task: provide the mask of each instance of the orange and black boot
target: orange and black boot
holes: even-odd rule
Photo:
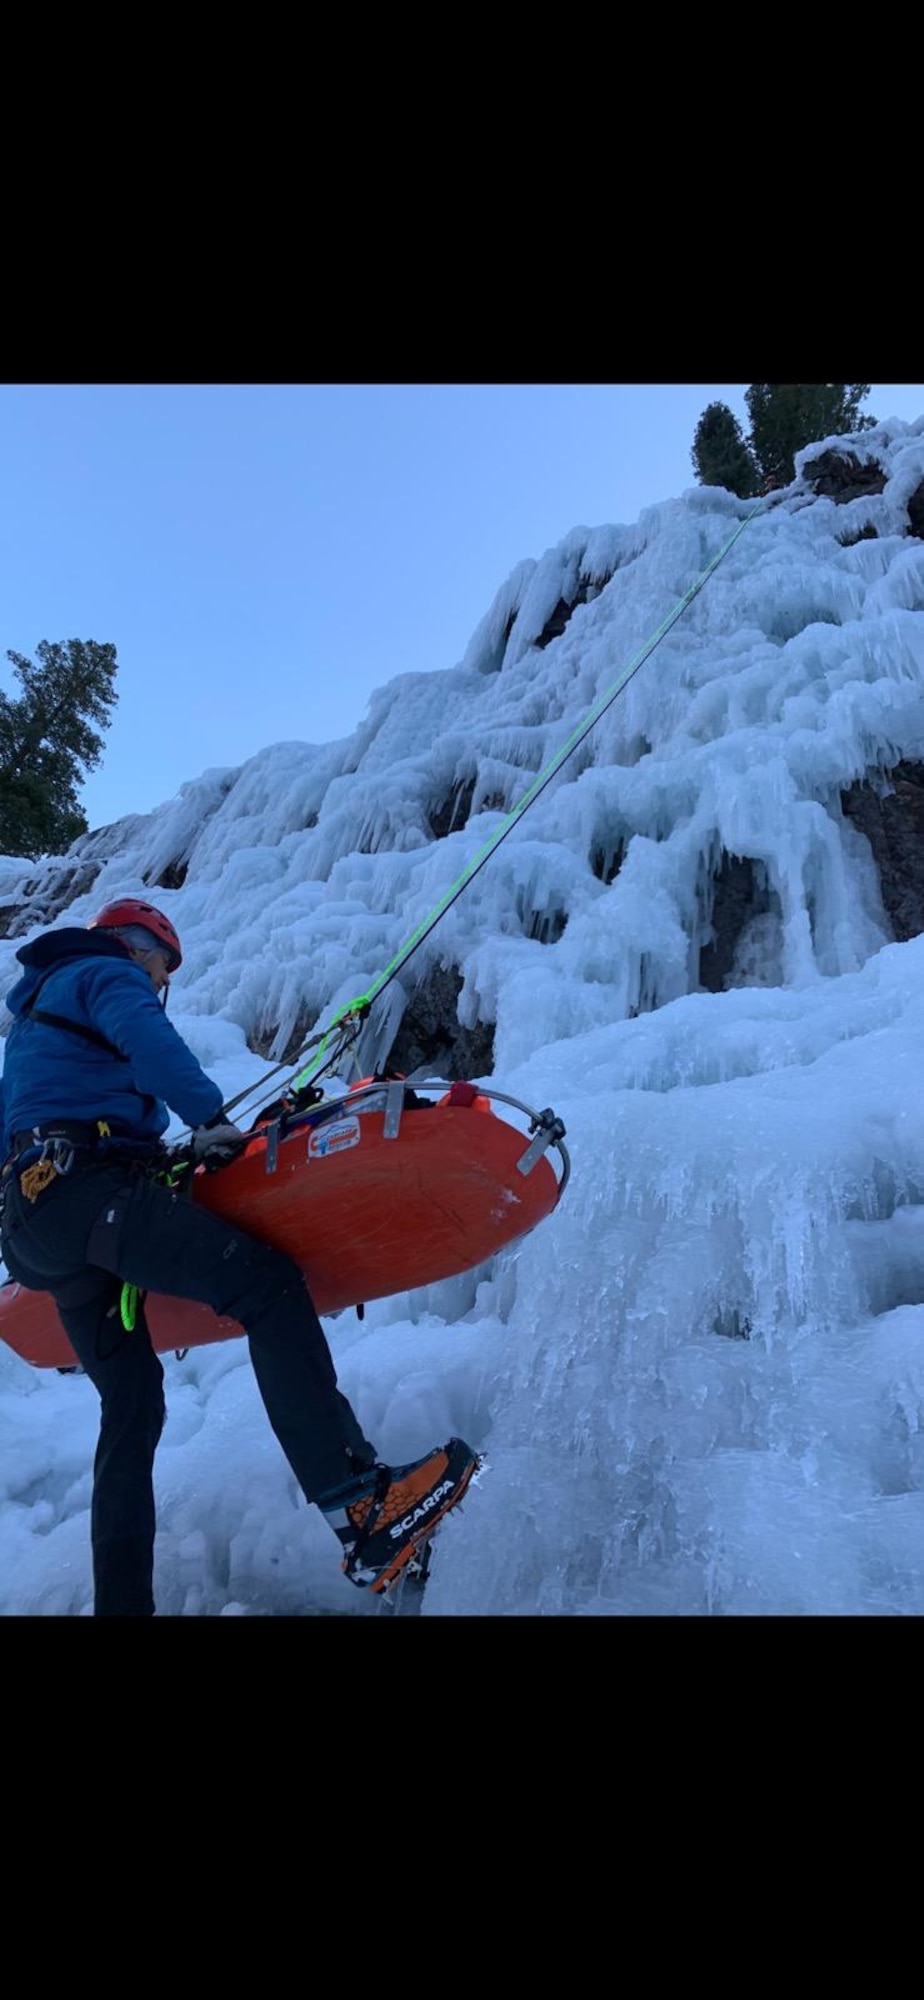
[[[481,1461],[479,1457],[462,1439],[452,1438],[417,1461],[397,1467],[375,1465],[337,1493],[325,1494],[318,1503],[344,1547],[343,1571],[354,1584],[380,1594],[387,1590],[413,1556],[415,1549],[462,1498]]]

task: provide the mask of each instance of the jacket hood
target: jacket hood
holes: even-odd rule
[[[25,969],[24,975],[10,990],[5,1003],[11,1013],[18,1015],[34,993],[42,978],[57,965],[82,958],[103,957],[129,959],[128,951],[121,941],[103,932],[90,931],[75,927],[65,927],[44,933],[19,949],[15,955]]]

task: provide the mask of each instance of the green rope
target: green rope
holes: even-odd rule
[[[120,1311],[122,1323],[126,1331],[130,1332],[134,1330],[136,1324],[139,1293],[139,1288],[126,1282],[122,1286],[120,1301]]]
[[[696,596],[755,515],[766,505],[763,497],[738,524],[734,532],[606,692],[601,695],[558,752],[533,781],[526,792],[434,908],[416,928],[365,994],[353,999],[337,1012],[322,1040],[316,1056],[294,1079],[294,1088],[302,1086],[316,1073],[335,1030],[351,1015],[367,1015],[371,1005],[478,872],[529,807],[595,725]]]

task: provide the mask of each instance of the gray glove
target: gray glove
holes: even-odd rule
[[[249,1135],[233,1124],[225,1122],[219,1118],[210,1124],[198,1127],[192,1133],[189,1149],[194,1163],[221,1165],[233,1160],[247,1143]]]

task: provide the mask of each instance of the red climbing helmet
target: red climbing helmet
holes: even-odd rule
[[[167,952],[170,972],[174,972],[183,961],[179,938],[173,925],[167,917],[153,905],[137,898],[127,897],[109,903],[92,919],[87,928],[121,929],[130,926],[142,927],[151,937],[155,944]]]

